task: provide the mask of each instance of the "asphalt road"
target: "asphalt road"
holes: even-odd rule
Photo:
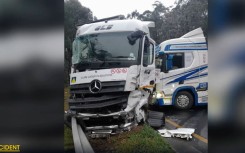
[[[179,127],[190,128],[194,128],[195,130],[195,134],[193,134],[193,138],[191,140],[187,141],[186,139],[176,138],[166,138],[166,139],[177,153],[204,153],[208,152],[208,125],[207,110],[207,106],[197,107],[193,108],[189,110],[178,110],[171,106],[161,108],[156,110],[164,112],[166,117],[166,123],[164,128],[169,129],[175,129]]]

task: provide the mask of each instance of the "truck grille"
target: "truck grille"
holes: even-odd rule
[[[125,81],[118,81],[114,82],[103,82],[101,83],[102,87],[99,93],[92,93],[89,89],[90,83],[86,84],[76,85],[71,86],[70,88],[71,98],[68,100],[71,111],[72,110],[83,113],[101,113],[105,114],[119,111],[125,108],[126,107],[128,98],[129,92],[124,92]]]
[[[117,92],[122,92],[124,91],[125,81],[116,81],[114,82],[101,82],[102,87],[100,92],[99,93]],[[75,93],[73,94],[81,93],[79,94],[91,93],[91,91],[89,89],[90,83],[86,83],[88,84],[72,85],[70,88],[70,93],[72,94]]]

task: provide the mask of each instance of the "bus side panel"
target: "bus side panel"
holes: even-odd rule
[[[207,51],[199,51],[198,53],[199,55],[199,59],[200,65],[206,66],[206,68],[199,71],[199,84],[196,88],[198,95],[198,102],[195,104],[198,105],[207,104],[208,102],[208,55]]]

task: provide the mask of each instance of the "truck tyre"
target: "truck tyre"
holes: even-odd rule
[[[165,117],[164,113],[155,111],[148,111],[148,116],[149,118],[160,119],[165,118]]]
[[[191,93],[190,93],[186,91],[181,91],[179,92],[178,92],[175,98],[175,101],[174,106],[179,109],[185,110],[186,109],[190,109],[192,107],[194,100],[194,99]]]
[[[155,128],[159,128],[163,126],[164,125],[163,120],[158,119],[154,119],[150,118],[148,119],[148,123],[151,127]]]
[[[147,121],[150,126],[154,128],[159,128],[165,125],[165,116],[163,112],[152,111],[148,111],[148,117]]]

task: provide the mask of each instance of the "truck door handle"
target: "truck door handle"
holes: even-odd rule
[[[184,80],[180,80],[182,81],[179,81],[179,84],[184,84]]]

